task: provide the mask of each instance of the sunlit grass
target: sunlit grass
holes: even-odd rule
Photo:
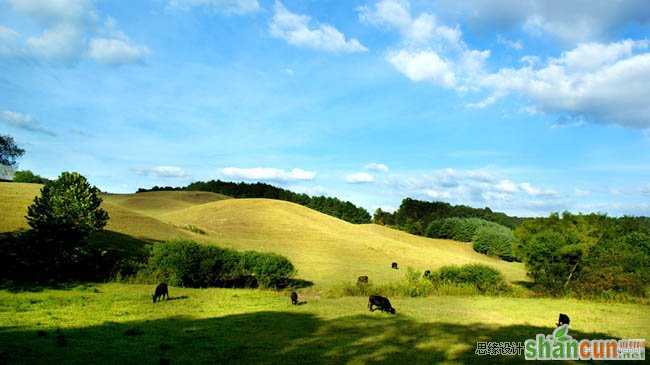
[[[539,333],[549,333],[559,312],[568,313],[572,318],[571,332],[577,337],[650,337],[650,307],[636,304],[611,304],[565,299],[486,297],[481,296],[465,297],[396,298],[391,301],[399,313],[395,316],[378,312],[368,313],[365,297],[324,298],[315,296],[300,296],[305,305],[292,306],[286,292],[233,289],[194,289],[170,288],[171,301],[151,304],[152,286],[117,284],[98,284],[58,290],[12,293],[0,290],[0,341],[3,345],[4,356],[15,362],[113,363],[119,361],[130,363],[157,363],[160,358],[170,358],[172,363],[221,362],[226,361],[279,363],[330,362],[372,363],[376,362],[395,363],[470,362],[482,360],[492,362],[517,359],[507,357],[479,358],[473,355],[476,341],[522,341]],[[65,346],[58,345],[56,337],[60,334],[67,340]]]

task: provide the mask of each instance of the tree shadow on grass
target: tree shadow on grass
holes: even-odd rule
[[[372,364],[498,363],[526,363],[522,356],[479,356],[474,354],[477,341],[523,341],[540,333],[549,334],[553,328],[519,325],[498,327],[482,324],[463,325],[448,323],[419,323],[407,317],[380,314],[347,316],[329,320],[319,318],[312,314],[287,312],[271,312],[267,311],[204,319],[175,317],[145,321],[123,322],[108,322],[95,326],[60,330],[46,329],[46,335],[33,328],[0,328],[0,341],[3,345],[1,357],[8,363],[157,363],[162,359],[169,359],[171,364],[224,363],[251,364],[337,364],[341,363]],[[578,339],[587,338],[608,338],[613,337],[602,333],[584,333],[571,331],[571,335]]]
[[[32,241],[33,237],[25,231],[19,231],[0,234],[0,264],[6,270],[0,270],[0,288],[13,292],[38,292],[48,289],[66,290],[75,289],[83,289],[93,285],[85,283],[103,281],[115,277],[116,274],[127,275],[133,274],[146,259],[153,242],[113,231],[105,230],[93,234],[88,241],[88,256],[79,267],[73,269],[74,275],[68,276],[75,279],[51,279],[54,275],[48,276],[43,269],[47,264],[47,253],[40,253],[39,243]]]

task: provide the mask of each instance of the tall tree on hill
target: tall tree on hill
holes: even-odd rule
[[[6,165],[4,166],[14,167],[16,164],[16,160],[22,156],[25,151],[21,148],[17,146],[12,136],[6,135],[0,135],[0,165]]]

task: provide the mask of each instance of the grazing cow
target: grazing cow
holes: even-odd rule
[[[357,281],[357,285],[361,285],[368,284],[369,280],[368,276],[364,276],[366,275],[362,276],[359,276]]]
[[[564,325],[564,324],[569,325],[570,323],[570,319],[568,315],[561,313],[559,315],[558,323],[556,324],[558,327]]]
[[[298,294],[294,291],[293,291],[290,296],[292,304],[295,305],[299,304],[298,303]]]
[[[169,298],[168,289],[168,285],[165,283],[161,283],[156,287],[154,295],[152,295],[153,303],[155,303],[160,300],[164,297],[167,301]]]
[[[377,309],[393,314],[396,313],[395,309],[391,306],[390,302],[387,298],[377,295],[369,296],[368,308],[371,312]],[[372,308],[376,306],[378,308]]]
[[[392,269],[396,269],[397,271],[398,267],[398,264],[395,262],[393,262],[391,266]]]

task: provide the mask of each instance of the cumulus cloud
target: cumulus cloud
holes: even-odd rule
[[[463,1],[449,0],[440,0],[438,4],[439,11],[446,11],[452,19],[460,17],[471,24],[504,30],[517,29],[522,29],[535,36],[550,36],[569,43],[576,43],[604,39],[612,32],[632,23],[648,24],[650,20],[650,9],[646,0],[608,1],[599,1],[579,0],[575,1],[553,0],[467,0]]]
[[[88,52],[88,57],[97,61],[98,62],[111,65],[121,65],[142,62],[144,59],[150,52],[148,48],[132,44],[129,40],[123,39],[95,38],[90,41]]]
[[[365,164],[364,168],[371,171],[384,172],[388,172],[389,170],[388,166],[384,164],[380,163],[370,163],[366,165]]]
[[[593,43],[582,44],[541,65],[528,64],[519,68],[504,68],[495,73],[483,76],[480,82],[480,86],[489,91],[489,96],[475,105],[484,107],[511,93],[522,95],[533,104],[536,110],[547,113],[557,113],[575,120],[583,119],[591,122],[617,124],[628,127],[644,129],[650,127],[650,87],[650,53],[646,52],[649,41],[624,40],[607,44]]]
[[[176,8],[184,10],[188,10],[195,7],[202,7],[214,11],[229,14],[239,15],[256,12],[261,9],[259,2],[256,0],[170,0],[168,4],[170,8]]]
[[[42,126],[36,119],[29,115],[13,111],[8,110],[4,110],[0,112],[0,121],[7,125],[12,127],[29,131],[43,134],[51,136],[55,136],[56,134],[50,130]]]
[[[10,56],[31,57],[68,65],[73,64],[85,56],[99,62],[113,65],[140,62],[149,52],[147,48],[135,45],[121,32],[115,28],[114,22],[110,17],[103,24],[99,24],[100,15],[95,8],[93,2],[89,0],[59,0],[55,1],[37,0],[9,0],[13,10],[16,14],[31,18],[38,26],[40,30],[35,34],[27,35],[25,39],[21,39],[17,32],[9,32],[4,28],[0,29],[0,56]]]
[[[185,178],[190,176],[183,168],[175,166],[153,166],[155,167],[143,168],[138,168],[133,170],[140,175],[157,177],[160,178]]]
[[[463,204],[478,207],[488,206],[493,209],[499,209],[514,212],[526,212],[534,215],[540,212],[549,212],[546,208],[565,204],[560,194],[554,190],[547,187],[541,187],[528,182],[518,181],[510,177],[506,173],[493,169],[460,169],[446,168],[418,174],[393,175],[389,177],[385,187],[394,194],[398,196],[408,196],[420,199],[449,202],[455,204]]]
[[[449,46],[458,47],[461,42],[461,33],[458,27],[450,27],[439,22],[434,15],[427,13],[422,13],[415,17],[411,15],[409,2],[404,0],[381,0],[373,6],[363,6],[358,8],[359,16],[360,20],[365,23],[398,30],[406,42],[418,44],[425,44],[433,40],[443,41]]]
[[[228,167],[221,169],[221,173],[226,176],[231,178],[247,180],[268,181],[304,181],[313,180],[317,176],[315,172],[304,170],[299,168],[295,168],[291,170],[285,170],[281,169],[264,167],[249,168]]]
[[[360,20],[365,23],[387,29],[398,30],[402,37],[401,42],[397,48],[388,52],[386,56],[387,61],[398,71],[414,82],[429,82],[447,88],[463,91],[472,89],[477,79],[483,72],[485,61],[490,55],[490,50],[473,50],[462,39],[462,33],[458,26],[451,27],[440,23],[434,15],[427,13],[423,13],[416,16],[412,16],[409,2],[405,0],[382,0],[371,7],[365,6],[358,9]]]
[[[274,14],[269,27],[272,36],[283,39],[292,45],[317,50],[336,53],[337,52],[351,53],[358,52],[364,52],[368,49],[355,38],[346,38],[345,35],[329,24],[318,24],[315,26],[310,26],[311,19],[309,16],[292,13],[280,2],[276,0],[274,8]]]
[[[345,179],[347,183],[355,184],[364,183],[369,183],[374,182],[374,176],[368,173],[364,172],[358,172],[351,174],[347,175]]]
[[[498,34],[497,39],[497,43],[498,43],[512,49],[517,50],[521,50],[523,49],[523,45],[520,40],[514,41],[504,37]]]

